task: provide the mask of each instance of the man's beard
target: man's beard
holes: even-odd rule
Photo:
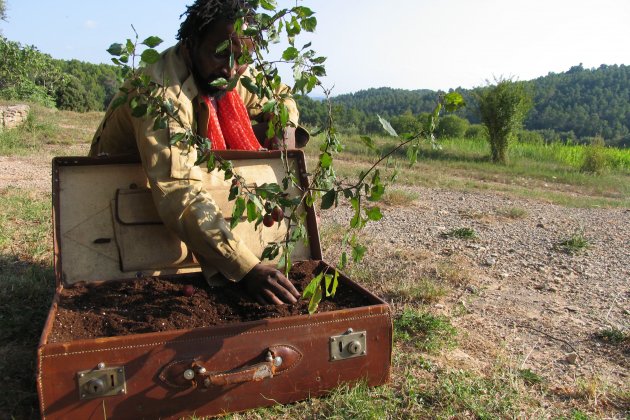
[[[204,95],[209,96],[214,96],[222,92],[222,90],[217,88],[210,85],[210,83],[217,79],[217,77],[204,78],[199,71],[197,66],[194,60],[192,60],[191,65],[191,72],[194,78],[197,87],[199,92]]]

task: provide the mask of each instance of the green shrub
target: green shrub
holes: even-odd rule
[[[590,145],[585,148],[584,159],[580,169],[581,172],[600,174],[608,167],[608,159],[606,155],[604,139],[599,136],[592,139]]]
[[[465,138],[472,139],[486,139],[487,137],[487,131],[486,129],[483,125],[479,124],[471,124],[466,130],[464,136]]]
[[[452,139],[463,138],[469,126],[469,122],[465,119],[454,115],[447,115],[439,120],[436,130],[436,134],[438,138],[450,138]]]
[[[518,131],[517,136],[519,143],[524,143],[537,145],[541,145],[545,144],[545,139],[541,133],[534,131],[527,130],[523,129]]]

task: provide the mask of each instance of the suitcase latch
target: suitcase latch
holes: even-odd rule
[[[367,335],[366,331],[355,332],[350,328],[343,334],[330,337],[329,344],[330,342],[330,357],[331,361],[336,361],[367,355],[367,343],[366,339]]]
[[[95,369],[77,372],[77,377],[80,399],[83,400],[122,394],[126,393],[126,385],[124,367],[106,367],[104,363],[99,363]]]

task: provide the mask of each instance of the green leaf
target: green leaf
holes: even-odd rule
[[[365,136],[361,136],[360,138],[365,145],[370,149],[374,151],[377,151],[375,144],[371,137]]]
[[[447,112],[453,112],[465,106],[466,104],[462,95],[456,92],[452,92],[444,95],[444,105]]]
[[[369,208],[366,210],[366,214],[369,220],[376,221],[378,221],[382,219],[382,214],[379,207],[374,206],[374,207]]]
[[[291,61],[295,59],[299,56],[299,52],[297,48],[291,46],[284,50],[284,51],[282,55],[282,59],[286,61]]]
[[[156,118],[154,123],[153,130],[155,131],[163,129],[165,129],[168,127],[166,118],[162,118],[158,117],[159,118]]]
[[[232,218],[230,222],[230,229],[234,229],[238,224],[246,208],[246,204],[244,198],[239,196],[236,200],[234,208],[232,214]]]
[[[324,281],[325,285],[324,289],[325,291],[326,297],[330,297],[331,295],[329,291],[329,289],[331,285],[333,279],[333,275],[331,274],[327,274],[325,275],[324,276]]]
[[[284,104],[280,104],[280,122],[282,127],[286,127],[288,125],[289,117],[289,113],[288,109]]]
[[[264,104],[261,110],[262,113],[269,113],[273,112],[274,108],[275,108],[276,102],[275,100],[270,100]]]
[[[262,256],[261,254],[261,259],[265,259],[272,260],[276,258],[278,256],[280,249],[277,243],[269,243],[263,251]]]
[[[384,194],[385,190],[385,186],[381,184],[375,184],[377,185],[372,185],[370,192],[370,196],[368,198],[369,201],[377,201],[381,199],[381,198]]]
[[[230,45],[230,40],[228,39],[219,44],[214,52],[218,54],[226,50]]]
[[[377,114],[378,119],[382,126],[388,134],[392,135],[390,136],[398,137],[398,135],[394,129],[389,122]]]
[[[364,246],[360,244],[355,244],[353,245],[352,246],[352,253],[353,261],[357,263],[361,261],[365,254],[367,250],[368,249]]]
[[[143,117],[147,114],[148,106],[147,104],[139,104],[133,108],[131,114],[135,117],[139,118]]]
[[[245,76],[241,76],[240,81],[243,86],[251,93],[258,95],[259,93],[259,89],[250,77]]]
[[[321,154],[320,159],[320,166],[324,169],[330,168],[331,165],[333,160],[331,155],[326,152]]]
[[[339,267],[341,269],[343,269],[346,267],[347,263],[347,254],[345,251],[341,253]]]
[[[302,296],[305,299],[313,296],[318,286],[321,287],[321,281],[323,273],[319,273],[316,277],[312,279],[304,290]]]
[[[181,133],[177,133],[171,136],[169,144],[171,145],[175,145],[176,144],[184,139],[186,135],[184,132],[179,132]]]
[[[322,292],[321,281],[318,288],[315,291],[314,295],[310,298],[308,310],[311,315],[315,313],[318,307],[318,306],[322,299]]]
[[[326,295],[331,297],[335,295],[338,285],[339,272],[336,269],[334,275],[332,282],[332,287],[329,294]]]
[[[210,86],[215,87],[223,87],[228,85],[228,81],[224,78],[218,78],[209,83]]]
[[[317,24],[317,19],[314,17],[309,17],[301,20],[301,25],[304,30],[308,32],[312,32],[315,31]]]
[[[120,56],[123,52],[123,45],[119,43],[113,43],[115,44],[111,44],[109,48],[106,51],[112,55],[116,56]]]
[[[154,48],[162,43],[163,41],[162,39],[156,36],[151,36],[147,38],[141,43],[151,48]]]
[[[248,222],[251,222],[258,219],[259,213],[256,204],[252,201],[251,200],[247,202],[247,218]]]
[[[273,11],[275,11],[275,9],[277,6],[276,1],[274,0],[261,0],[260,2],[262,7],[266,10]]]
[[[337,191],[334,190],[336,189],[332,189],[328,191],[322,196],[322,198],[321,209],[325,210],[331,208],[335,203],[337,195]]]

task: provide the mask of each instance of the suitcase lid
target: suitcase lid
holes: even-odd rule
[[[200,272],[201,268],[185,245],[163,225],[154,206],[144,170],[138,160],[119,158],[59,157],[53,159],[53,235],[55,276],[57,284],[70,285],[77,282],[95,282],[153,276]],[[249,152],[245,151],[223,151],[216,154],[233,162],[235,172],[244,177],[247,184],[282,183],[285,173],[280,151]],[[267,228],[261,225],[258,230],[244,218],[233,231],[259,258],[267,242],[283,240],[287,227],[287,222]],[[317,223],[313,208],[303,205],[301,211],[306,212],[308,243],[298,242],[292,254],[292,260],[322,259]],[[209,191],[228,221],[235,203],[228,200],[231,181],[225,181],[223,173],[202,171],[204,188]],[[294,168],[302,187],[306,187],[308,182],[304,153],[300,150],[290,150],[288,154],[288,162]]]

